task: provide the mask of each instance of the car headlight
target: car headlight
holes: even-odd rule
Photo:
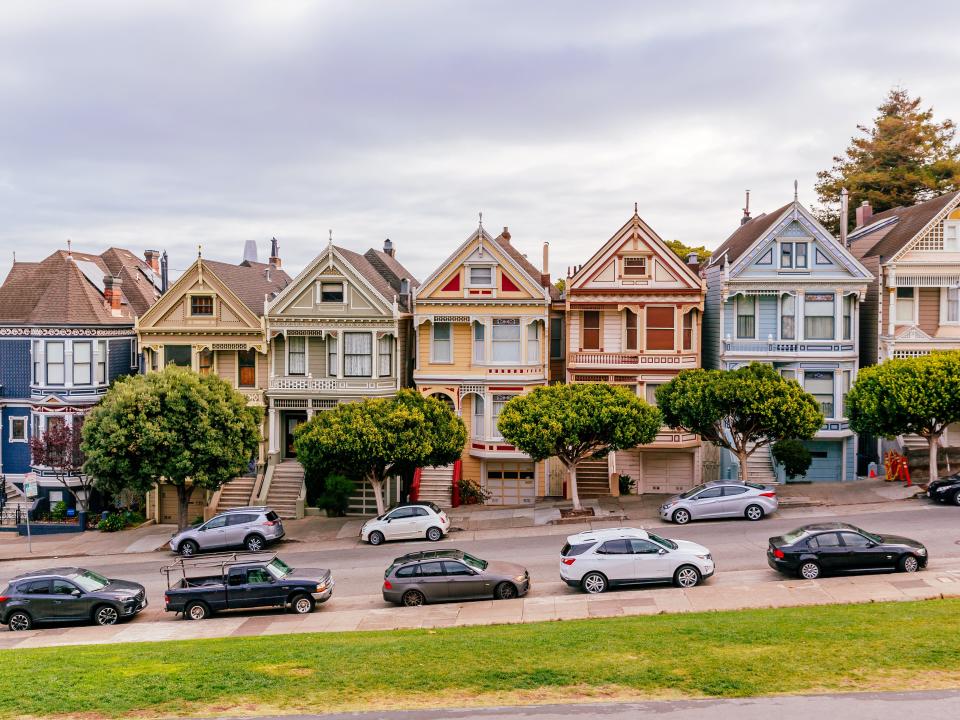
[[[945,492],[949,489],[948,486],[943,486],[935,488],[935,492],[941,493]]]
[[[927,552],[926,548],[920,548],[916,550],[917,554],[922,556],[926,556]]]
[[[696,555],[696,557],[702,560],[712,560],[712,556],[709,552],[705,554],[700,554]]]
[[[662,505],[662,508],[667,509],[677,504],[677,501],[668,501]]]
[[[326,587],[326,583],[322,582],[317,584],[316,588],[316,592],[320,593],[325,591],[327,586]]]

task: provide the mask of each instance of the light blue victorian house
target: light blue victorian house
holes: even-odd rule
[[[756,361],[771,364],[783,377],[795,380],[818,400],[826,421],[817,436],[806,444],[814,459],[806,475],[796,481],[842,481],[856,479],[857,436],[850,430],[845,411],[845,397],[858,372],[859,309],[872,276],[864,266],[799,203],[795,196],[792,202],[770,213],[751,218],[746,208],[739,228],[715,251],[704,271],[708,289],[704,314],[703,365],[709,368],[733,369]],[[785,481],[783,470],[772,460],[769,447],[764,447],[749,458],[747,472],[752,481]],[[737,476],[737,460],[731,453],[721,451],[720,478]]]

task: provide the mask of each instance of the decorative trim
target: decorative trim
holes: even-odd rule
[[[29,337],[136,337],[136,333],[132,325],[126,328],[110,329],[80,328],[68,328],[64,327],[42,328],[20,327],[22,328],[0,327],[0,337],[6,336]]]

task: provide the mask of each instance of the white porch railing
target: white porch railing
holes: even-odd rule
[[[619,368],[628,368],[648,366],[664,366],[684,368],[693,368],[697,366],[697,359],[695,355],[673,354],[593,352],[586,351],[570,353],[569,360],[570,364],[596,366],[609,366]]]
[[[365,378],[353,378],[347,379],[295,377],[286,376],[270,378],[269,390],[329,391],[341,390],[374,391],[378,390],[385,391],[398,390],[398,382],[396,378],[373,379]]]

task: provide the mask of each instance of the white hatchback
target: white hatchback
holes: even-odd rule
[[[439,541],[449,532],[450,524],[445,512],[432,502],[414,502],[400,504],[382,515],[366,522],[360,530],[360,539],[372,545],[379,545],[386,540],[413,539],[426,539],[432,541]]]
[[[585,532],[570,536],[561,551],[560,576],[569,586],[581,588],[591,594],[600,593],[612,587],[625,585],[672,582],[682,588],[694,587],[715,572],[715,565],[710,550],[690,541],[666,539],[642,529],[630,528],[612,528]]]

